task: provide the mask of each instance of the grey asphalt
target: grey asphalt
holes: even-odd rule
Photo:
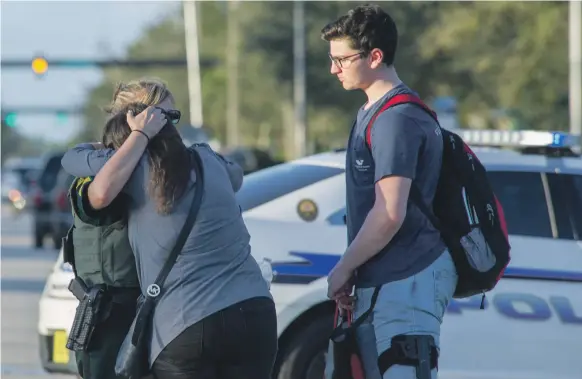
[[[57,251],[51,247],[51,243],[47,240],[45,249],[33,249],[33,241],[31,237],[32,219],[29,214],[14,215],[8,207],[3,205],[1,211],[1,270],[1,309],[0,316],[1,332],[0,336],[1,354],[0,374],[1,378],[20,379],[44,378],[59,379],[73,379],[75,376],[47,373],[42,369],[39,356],[39,345],[37,329],[38,315],[38,302],[47,276],[57,257]]]

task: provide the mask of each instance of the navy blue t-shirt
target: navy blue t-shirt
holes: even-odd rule
[[[427,204],[432,204],[438,182],[442,159],[443,142],[439,126],[431,116],[414,104],[403,104],[392,107],[379,115],[372,126],[371,135],[371,152],[366,143],[365,129],[373,115],[389,98],[402,93],[415,93],[402,84],[390,91],[368,109],[363,106],[358,113],[356,122],[350,135],[346,157],[346,186],[348,242],[351,244],[362,226],[375,201],[375,183],[386,177],[393,176],[405,177],[413,180],[419,187]],[[409,202],[407,208],[407,213],[402,227],[386,247],[357,270],[355,283],[357,287],[373,287],[412,276],[426,268],[440,256],[446,248],[439,233],[417,207]]]

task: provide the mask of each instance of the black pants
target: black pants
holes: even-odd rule
[[[96,326],[87,350],[75,353],[77,366],[79,374],[83,379],[112,379],[116,378],[115,371],[115,363],[119,349],[133,321],[136,311],[136,301],[129,301],[132,297],[136,299],[139,294],[139,290],[131,292],[136,296],[129,296],[129,300],[122,303],[114,302],[111,298],[108,302],[108,311],[106,316]]]
[[[155,361],[153,367],[154,378],[159,379],[270,379],[277,351],[277,323],[275,307],[272,299],[261,297],[241,302],[209,316],[188,328],[164,348]]]

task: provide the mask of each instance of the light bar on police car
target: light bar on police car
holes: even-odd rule
[[[477,146],[523,147],[545,147],[566,148],[576,146],[578,142],[576,136],[562,132],[524,130],[518,131],[492,130],[462,130],[454,130],[467,144]]]

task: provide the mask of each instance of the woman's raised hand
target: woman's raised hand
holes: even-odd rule
[[[154,137],[164,126],[167,121],[164,115],[160,109],[149,105],[144,111],[135,116],[132,111],[128,111],[127,116],[127,122],[131,129],[140,131],[146,134],[150,138]]]

